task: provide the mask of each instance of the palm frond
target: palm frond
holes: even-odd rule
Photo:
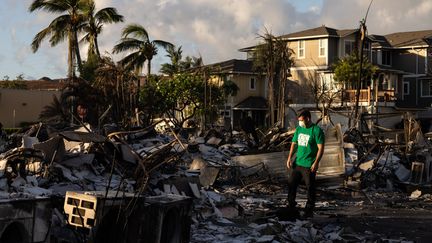
[[[143,26],[136,24],[130,24],[124,28],[122,32],[122,36],[125,37],[132,36],[143,40],[144,42],[149,41],[149,37],[148,33]]]
[[[155,46],[159,46],[165,48],[165,49],[170,48],[174,48],[174,45],[171,43],[166,41],[160,40],[153,40],[152,42]]]
[[[49,26],[38,33],[36,35],[33,39],[31,46],[34,53],[35,52],[39,49],[41,43],[47,36],[51,34],[52,29]]]
[[[67,11],[68,7],[66,1],[50,0],[34,0],[32,4],[30,5],[29,10],[31,12],[32,12],[36,10],[44,10],[48,12],[55,13],[59,13]]]
[[[146,60],[144,56],[141,52],[137,51],[128,55],[119,61],[119,64],[123,66],[125,69],[130,70],[135,70],[143,67],[143,63],[144,64]]]
[[[124,20],[124,16],[119,14],[116,8],[109,7],[99,10],[94,16],[98,23],[112,23],[123,22]]]
[[[126,51],[131,51],[138,50],[142,47],[144,43],[142,41],[132,38],[122,38],[118,44],[114,46],[113,51],[114,54]]]

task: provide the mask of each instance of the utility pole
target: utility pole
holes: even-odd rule
[[[359,110],[358,112],[359,106],[359,101],[361,89],[362,80],[363,62],[364,58],[363,53],[364,45],[364,41],[366,34],[366,30],[365,19],[363,19],[360,23],[360,36],[361,34],[360,41],[360,61],[359,76],[357,81],[356,94],[355,112],[354,119],[354,124],[357,124],[358,122],[358,116]]]
[[[364,50],[364,43],[367,33],[366,20],[373,0],[371,0],[371,1],[368,7],[365,17],[361,22],[360,20],[360,51],[359,49],[360,57],[360,61],[359,76],[357,81],[356,94],[355,112],[354,115],[354,124],[357,125],[359,120],[358,117],[359,111],[359,101],[361,89],[362,80],[363,66],[363,62],[364,58],[363,54]]]

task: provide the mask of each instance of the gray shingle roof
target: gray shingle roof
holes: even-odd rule
[[[280,37],[289,39],[294,38],[305,38],[315,36],[329,36],[342,37],[356,32],[359,29],[349,29],[339,30],[332,28],[324,26],[319,27],[305,30],[298,32],[288,34],[280,36]]]
[[[253,62],[249,60],[244,60],[232,59],[226,61],[207,65],[211,70],[212,72],[223,73],[253,73]]]
[[[374,47],[378,47],[399,48],[415,46],[430,45],[432,44],[432,30],[421,30],[423,31],[400,32],[390,34],[382,36],[378,35],[372,35],[375,39]]]

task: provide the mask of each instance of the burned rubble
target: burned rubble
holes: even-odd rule
[[[97,242],[325,242],[370,242],[381,241],[398,242],[421,241],[427,237],[427,233],[416,235],[422,229],[421,222],[431,222],[432,217],[420,218],[421,213],[431,214],[431,144],[414,119],[407,119],[404,132],[405,142],[377,136],[367,136],[354,129],[343,132],[340,126],[326,126],[327,139],[327,151],[320,168],[317,208],[314,219],[303,219],[299,212],[287,211],[286,166],[287,151],[293,134],[293,129],[284,130],[275,126],[261,133],[260,144],[255,144],[253,139],[240,132],[228,132],[212,129],[205,132],[176,130],[170,127],[162,129],[155,124],[139,130],[127,131],[108,129],[109,133],[92,131],[86,127],[70,130],[55,130],[40,124],[21,134],[14,134],[14,140],[2,143],[3,152],[0,156],[0,200],[4,207],[23,202],[42,200],[37,206],[46,210],[35,220],[45,222],[30,228],[36,234],[15,238],[11,237],[6,224],[1,229],[3,239],[31,241],[61,240],[65,242],[84,242],[90,240]],[[393,225],[418,219],[418,223],[397,234],[385,228],[380,220],[395,219]],[[299,206],[304,206],[306,199],[301,197]],[[419,217],[408,219],[413,214]],[[13,215],[7,219],[13,221]]]

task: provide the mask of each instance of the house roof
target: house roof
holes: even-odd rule
[[[395,48],[400,48],[417,46],[432,45],[432,30],[423,30],[421,31],[399,32],[386,35],[382,36],[378,35],[372,35],[375,39],[374,47]]]
[[[343,37],[352,34],[358,31],[358,29],[349,29],[339,30],[325,26],[324,25],[319,27],[305,30],[280,36],[280,37],[288,39],[296,39],[309,38],[319,36],[324,36]]]
[[[318,37],[344,37],[357,32],[359,30],[357,29],[347,29],[339,30],[325,26],[324,25],[319,27],[305,30],[288,34],[282,35],[277,38],[280,38],[289,40],[308,39]],[[248,47],[247,47],[240,49],[239,50],[239,51],[244,52],[251,51],[249,50],[253,50],[260,45],[256,45]]]
[[[250,96],[248,97],[232,108],[235,110],[266,110],[267,108],[267,100],[264,98],[260,96]]]
[[[211,70],[212,72],[217,73],[253,73],[253,62],[249,60],[244,60],[233,59],[221,62],[207,65]]]
[[[288,34],[280,36],[280,37],[288,39],[297,38],[309,37],[314,36],[327,36],[331,35],[333,36],[337,36],[337,30],[335,29],[324,26],[320,26],[320,27],[305,30]]]

